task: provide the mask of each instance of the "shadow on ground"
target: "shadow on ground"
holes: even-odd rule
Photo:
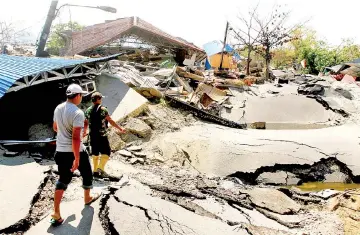
[[[94,212],[94,208],[90,206],[88,206],[83,209],[81,213],[82,217],[78,226],[76,227],[75,227],[69,223],[76,220],[75,214],[72,215],[67,218],[62,225],[58,227],[54,227],[50,226],[47,231],[50,234],[59,235],[63,235],[84,234],[90,234],[91,229],[92,227]]]

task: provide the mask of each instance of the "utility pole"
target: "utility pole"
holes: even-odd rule
[[[226,27],[224,39],[224,42],[221,54],[221,58],[219,70],[222,70],[222,66],[224,53],[225,48],[227,39],[228,30],[229,26],[229,22],[227,22]]]
[[[43,57],[47,56],[44,50],[46,43],[47,40],[49,36],[52,23],[61,8],[65,6],[76,7],[81,7],[97,9],[112,13],[116,13],[118,9],[108,6],[86,6],[70,4],[65,4],[61,6],[57,9],[57,5],[59,0],[52,0],[51,6],[50,6],[45,24],[42,32],[40,37],[36,53],[36,57]]]
[[[41,34],[37,48],[36,55],[36,57],[43,57],[45,53],[44,51],[47,40],[49,36],[52,23],[56,15],[58,0],[53,0],[49,9],[46,21]]]

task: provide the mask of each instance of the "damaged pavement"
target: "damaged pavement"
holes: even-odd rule
[[[234,108],[221,113],[228,115],[226,119],[206,111],[200,106],[189,110],[187,100],[176,99],[183,107],[171,105],[171,100],[162,99],[150,102],[132,89],[124,89],[125,97],[117,107],[115,89],[107,89],[98,81],[98,88],[108,96],[104,99],[117,121],[127,129],[128,133],[119,136],[111,129],[109,136],[113,151],[107,170],[113,178],[95,179],[95,191],[103,191],[103,197],[90,207],[84,207],[83,202],[80,177],[75,177],[67,190],[62,206],[65,223],[57,228],[51,228],[48,221],[52,208],[52,193],[57,175],[55,164],[51,158],[46,159],[45,155],[18,151],[12,155],[2,150],[0,175],[5,179],[16,173],[14,166],[23,168],[24,174],[12,177],[20,182],[2,180],[2,188],[22,185],[17,189],[22,198],[16,199],[11,190],[1,191],[6,203],[13,203],[17,207],[11,207],[7,204],[1,205],[9,215],[0,227],[0,234],[260,234],[351,234],[358,218],[357,189],[349,189],[343,192],[329,189],[333,186],[350,184],[357,188],[360,178],[360,166],[356,160],[359,148],[358,137],[359,128],[354,121],[357,117],[357,93],[350,89],[352,100],[339,94],[335,97],[350,116],[344,116],[332,110],[326,110],[324,106],[298,92],[296,84],[284,84],[279,87],[272,84],[252,85],[245,90],[230,88],[232,95],[226,99]],[[37,125],[30,127],[29,135],[33,140],[51,137],[45,126]],[[266,122],[266,130],[239,130],[233,123],[243,128],[245,123]],[[267,102],[284,102],[283,109],[272,105],[273,109],[278,108],[277,115],[261,106],[257,98]],[[338,83],[329,83],[322,94],[316,94],[323,99],[337,91]],[[311,182],[332,183],[325,190],[311,191]],[[304,102],[311,110],[285,113],[291,108],[303,106]],[[207,91],[204,85],[199,86],[203,88],[199,94],[207,94],[217,100],[218,92]],[[232,118],[245,111],[242,124]],[[111,87],[124,87],[114,78]],[[261,117],[252,114],[255,112],[261,113]],[[200,115],[205,111],[206,117]]]
[[[30,172],[39,172],[39,178],[32,181],[31,191],[21,210],[14,208],[18,216],[1,227],[1,234],[148,234],[344,234],[344,228],[353,226],[353,222],[349,221],[351,208],[357,208],[356,199],[356,191],[304,192],[292,186],[306,182],[340,179],[345,180],[340,182],[358,182],[359,169],[357,163],[349,164],[344,162],[354,159],[355,153],[349,150],[358,140],[351,135],[339,137],[340,144],[326,147],[323,139],[333,133],[343,133],[344,126],[323,129],[311,130],[314,137],[304,140],[308,130],[290,130],[294,135],[273,130],[260,131],[256,130],[248,130],[240,132],[236,129],[202,122],[195,118],[191,114],[159,104],[155,105],[150,104],[139,116],[123,121],[133,127],[128,134],[134,137],[121,136],[125,146],[112,154],[108,167],[109,174],[121,177],[119,183],[106,179],[96,179],[94,185],[96,190],[104,193],[101,199],[89,207],[84,207],[83,202],[80,178],[75,177],[66,193],[62,205],[65,223],[57,228],[51,228],[49,224],[52,202],[53,183],[57,176],[53,161],[47,160],[37,163],[21,154],[15,157],[1,157],[3,169],[0,174],[12,175],[11,165],[22,163],[24,167],[36,167]],[[211,138],[224,132],[229,134],[219,142]],[[237,165],[235,159],[239,154],[243,156]],[[134,163],[131,159],[144,159]],[[341,173],[344,177],[335,177]],[[247,141],[230,141],[236,139]],[[7,201],[18,201],[12,198]],[[355,214],[351,213],[352,217],[357,218]],[[210,158],[210,150],[214,158]],[[280,162],[281,153],[284,156]],[[34,208],[41,208],[40,212]],[[216,163],[215,158],[220,158]]]
[[[273,81],[265,81],[262,63],[253,61],[250,65],[251,76],[245,76],[242,72],[227,70],[205,70],[198,63],[205,58],[202,50],[176,38],[177,43],[195,51],[179,62],[173,58],[163,61],[160,52],[139,51],[95,59],[83,58],[73,69],[80,68],[86,78],[84,85],[93,87],[104,95],[103,103],[108,109],[113,119],[127,130],[127,134],[119,134],[112,128],[109,132],[109,141],[113,151],[106,170],[111,177],[94,179],[94,190],[103,193],[102,197],[90,206],[84,206],[80,177],[77,171],[61,205],[65,221],[63,225],[56,228],[50,227],[49,221],[52,208],[54,184],[57,178],[57,170],[51,154],[54,149],[54,134],[49,123],[30,123],[25,131],[29,141],[47,140],[47,143],[35,143],[30,147],[23,141],[0,141],[6,149],[0,148],[0,196],[3,200],[0,204],[0,209],[5,216],[0,223],[0,234],[131,234],[194,234],[238,234],[242,235],[303,234],[358,234],[360,230],[359,198],[360,168],[358,157],[359,150],[360,90],[357,82],[346,83],[330,76],[321,77],[300,75],[272,70]],[[67,85],[61,82],[48,90],[59,92]],[[132,19],[131,29],[138,28],[135,24],[137,18],[116,19],[117,23]],[[89,107],[89,101],[85,99],[81,109]],[[79,53],[85,51],[84,47],[68,53]],[[48,74],[57,75],[63,70],[59,70]],[[22,90],[11,97],[21,96]],[[45,112],[52,117],[52,109]],[[14,88],[27,85],[18,83]],[[3,97],[9,101],[10,93]]]

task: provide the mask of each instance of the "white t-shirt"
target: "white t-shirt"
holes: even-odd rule
[[[72,152],[72,135],[73,127],[79,127],[83,128],[84,126],[85,117],[83,111],[76,106],[72,103],[67,101],[57,106],[54,112],[54,121],[57,125],[57,132],[56,151],[61,152]],[[86,150],[81,140],[80,151]],[[82,137],[82,132],[81,135]]]

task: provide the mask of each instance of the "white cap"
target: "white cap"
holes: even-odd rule
[[[67,95],[82,94],[87,94],[87,92],[82,90],[83,89],[79,86],[81,85],[76,84],[73,84],[69,85],[66,91],[66,95],[69,96]]]

